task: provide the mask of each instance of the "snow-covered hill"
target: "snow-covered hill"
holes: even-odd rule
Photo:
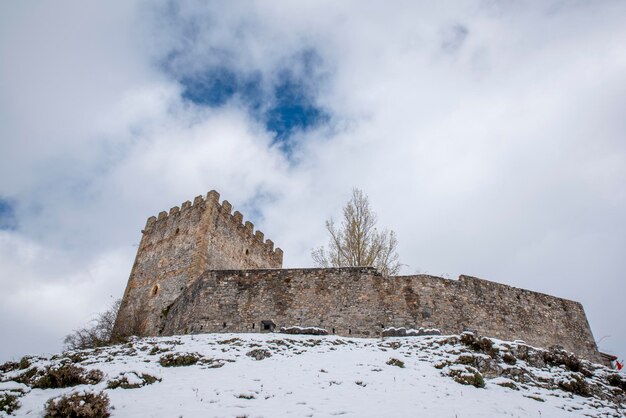
[[[504,416],[521,417],[608,416],[623,417],[626,410],[626,378],[610,370],[575,358],[560,350],[539,350],[520,342],[511,343],[478,337],[467,333],[459,336],[432,336],[374,339],[275,334],[212,334],[136,339],[126,344],[91,350],[68,352],[48,358],[25,358],[19,363],[5,363],[0,374],[0,402],[5,411],[20,404],[12,413],[17,416],[43,416],[48,399],[74,393],[104,393],[109,397],[111,417],[312,417],[335,416],[373,417],[481,417]]]

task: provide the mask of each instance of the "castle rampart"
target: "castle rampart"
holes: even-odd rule
[[[286,326],[321,327],[336,335],[378,337],[385,327],[438,328],[444,333],[459,333],[465,330],[473,330],[485,335],[509,340],[522,339],[530,344],[543,347],[558,345],[594,361],[600,360],[583,308],[579,303],[467,276],[452,280],[426,275],[391,277],[383,277],[373,268],[341,268],[337,269],[311,269],[224,271],[208,271],[182,293],[171,306],[164,321],[163,334],[210,332],[254,332],[260,330],[262,321],[273,321],[277,327]]]

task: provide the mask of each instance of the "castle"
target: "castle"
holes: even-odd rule
[[[559,345],[591,361],[602,362],[583,308],[580,303],[467,276],[452,280],[426,275],[384,277],[371,267],[282,269],[283,252],[249,222],[225,200],[220,205],[218,192],[210,191],[205,198],[200,196],[149,219],[145,227],[114,328],[114,335],[134,335],[149,336],[215,332],[264,332],[283,326],[321,327],[334,335],[376,337],[387,327],[438,328],[444,333],[458,333],[471,329],[483,335],[509,340],[521,339],[529,344],[544,347]]]

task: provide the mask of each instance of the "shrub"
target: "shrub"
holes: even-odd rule
[[[109,409],[109,398],[104,392],[97,393],[75,393],[48,400],[45,407],[45,418],[106,418],[110,416]]]
[[[19,364],[19,369],[21,370],[29,368],[31,364],[29,357],[25,356],[21,358]]]
[[[196,354],[191,353],[183,354],[179,354],[171,353],[163,356],[159,359],[159,364],[163,367],[174,367],[189,366],[193,365],[197,363],[200,357]]]
[[[4,373],[13,371],[18,370],[28,369],[31,365],[30,357],[25,356],[18,362],[8,361],[0,365],[0,372]]]
[[[64,357],[69,360],[73,363],[80,363],[86,360],[88,357],[85,353],[77,352],[74,352],[70,353],[64,353]]]
[[[147,374],[143,374],[139,375],[137,373],[131,372],[137,378],[131,381],[128,380],[128,374],[122,376],[111,380],[108,382],[107,387],[109,389],[117,389],[115,388],[130,389],[138,388],[149,385],[161,380],[153,376]]]
[[[100,347],[110,345],[113,341],[113,329],[118,312],[122,301],[118,300],[112,304],[108,310],[102,313],[88,325],[80,328],[65,337],[64,342],[67,349],[74,350]]]
[[[150,355],[154,355],[167,352],[170,351],[172,351],[172,349],[168,347],[161,347],[155,344],[149,352]]]
[[[403,368],[405,367],[404,362],[398,359],[392,358],[390,358],[386,363],[387,365],[391,365]]]
[[[455,377],[455,381],[464,384],[471,385],[477,388],[484,388],[485,384],[483,376],[478,372],[476,372],[472,375],[460,375]]]
[[[262,360],[266,358],[271,357],[271,353],[267,350],[263,349],[255,349],[250,351],[246,354],[246,355],[255,359],[256,360]]]
[[[43,375],[36,379],[32,385],[35,388],[45,389],[52,388],[60,388],[74,386],[82,384],[97,384],[102,380],[103,374],[101,371],[96,369],[88,371],[81,367],[78,367],[72,364],[65,364],[58,367],[47,367]]]
[[[622,379],[620,375],[618,374],[611,374],[613,375],[609,375],[607,379],[610,386],[617,387],[625,391],[626,391],[626,381]]]
[[[14,411],[20,407],[20,403],[18,400],[18,395],[10,393],[5,392],[0,394],[0,412],[4,412],[8,415],[12,414]]]
[[[21,383],[31,386],[39,370],[35,367],[31,367],[33,368],[28,369],[13,379],[15,381],[19,383]]]
[[[469,366],[465,366],[465,370],[459,369],[453,369],[449,371],[449,375],[458,383],[465,385],[471,385],[478,388],[484,388],[485,384],[484,379],[482,375],[478,370],[473,367]]]
[[[0,372],[4,373],[16,370],[19,368],[19,363],[11,361],[8,361],[0,365]]]

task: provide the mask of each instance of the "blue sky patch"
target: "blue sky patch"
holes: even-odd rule
[[[17,228],[17,221],[15,215],[14,205],[8,200],[4,199],[0,197],[0,230],[13,230]]]
[[[236,75],[232,72],[225,69],[221,69],[195,78],[187,77],[183,78],[180,83],[184,86],[183,98],[197,104],[213,106],[221,106],[234,95],[237,90],[237,82]]]
[[[306,50],[295,56],[291,63],[294,67],[281,70],[270,80],[259,72],[241,73],[226,66],[220,67],[208,68],[201,72],[179,76],[165,63],[165,71],[178,78],[183,88],[182,98],[199,106],[219,107],[236,98],[248,109],[251,115],[265,125],[267,130],[274,133],[274,142],[279,144],[286,153],[290,152],[294,144],[291,139],[294,133],[316,127],[330,119],[328,113],[316,104],[316,69],[321,63],[319,56],[313,50]],[[170,60],[175,60],[175,56],[170,56]]]
[[[273,105],[267,111],[265,117],[266,128],[270,131],[275,132],[276,141],[283,143],[297,130],[306,130],[328,120],[328,115],[320,108],[315,105],[310,89],[293,77],[286,71],[281,78],[281,81],[274,87],[273,96]]]
[[[223,105],[234,96],[237,95],[249,106],[253,109],[258,109],[261,105],[262,98],[261,85],[261,78],[259,74],[254,74],[249,76],[245,76],[238,74],[227,68],[216,68],[195,76],[189,76],[183,77],[180,81],[184,89],[182,95],[183,99],[188,100],[196,104],[214,107],[218,107]]]

